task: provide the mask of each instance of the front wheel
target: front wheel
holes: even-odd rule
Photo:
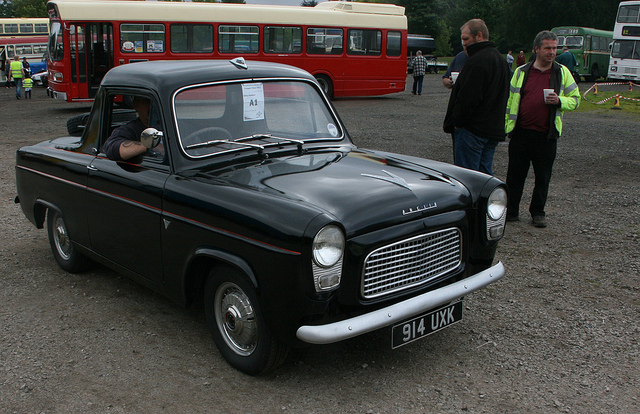
[[[205,286],[205,310],[206,318],[214,340],[221,354],[230,365],[239,370],[250,375],[257,375],[273,370],[283,363],[288,353],[288,348],[274,339],[265,324],[253,285],[249,282],[242,272],[232,267],[226,266],[217,266],[210,273]]]
[[[71,273],[77,273],[86,270],[89,266],[91,262],[88,258],[77,251],[73,245],[65,222],[61,213],[50,208],[47,214],[47,227],[50,246],[55,259],[59,266],[64,270]]]

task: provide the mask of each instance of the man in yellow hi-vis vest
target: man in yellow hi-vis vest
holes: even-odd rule
[[[534,40],[535,61],[517,68],[511,80],[505,123],[505,132],[510,136],[507,181],[509,196],[507,211],[507,221],[517,221],[519,216],[519,206],[530,164],[534,167],[535,183],[531,203],[529,209],[534,227],[547,227],[545,208],[552,171],[557,149],[557,140],[562,132],[562,119],[564,111],[571,111],[578,107],[580,100],[579,89],[569,69],[555,61],[557,50],[557,36],[549,31],[541,31]]]
[[[19,57],[16,53],[14,56],[14,61],[11,62],[10,67],[10,77],[14,80],[16,87],[16,98],[21,99],[22,82],[24,74],[24,70],[22,64],[19,59]]]

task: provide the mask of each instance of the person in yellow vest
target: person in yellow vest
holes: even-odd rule
[[[31,99],[31,92],[33,84],[33,82],[29,74],[27,73],[24,78],[23,83],[23,84],[25,99]]]
[[[549,31],[540,31],[534,41],[535,60],[517,68],[511,80],[505,123],[505,131],[511,139],[509,145],[509,160],[506,180],[509,191],[509,198],[507,208],[507,221],[519,221],[519,206],[530,165],[533,166],[535,181],[532,198],[529,208],[533,226],[538,227],[547,227],[545,206],[557,149],[557,141],[562,132],[562,120],[564,112],[576,109],[581,101],[578,87],[569,69],[555,61],[557,50],[557,36]]]
[[[19,59],[19,56],[16,54],[13,61],[10,65],[10,76],[14,81],[16,88],[16,97],[18,100],[22,98],[21,97],[22,81],[24,76],[24,70],[22,64]]]

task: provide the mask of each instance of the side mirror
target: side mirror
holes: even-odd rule
[[[163,133],[154,128],[148,128],[143,130],[140,137],[140,140],[143,146],[147,148],[155,148],[160,142],[163,136]]]

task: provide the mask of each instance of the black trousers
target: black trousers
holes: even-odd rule
[[[507,185],[509,190],[508,211],[508,216],[518,216],[520,202],[522,198],[524,186],[530,165],[533,166],[535,181],[533,193],[529,211],[532,217],[539,216],[545,216],[545,208],[552,171],[557,151],[557,140],[551,140],[547,139],[548,134],[528,129],[516,128],[512,134],[508,152],[509,158],[507,177]]]

